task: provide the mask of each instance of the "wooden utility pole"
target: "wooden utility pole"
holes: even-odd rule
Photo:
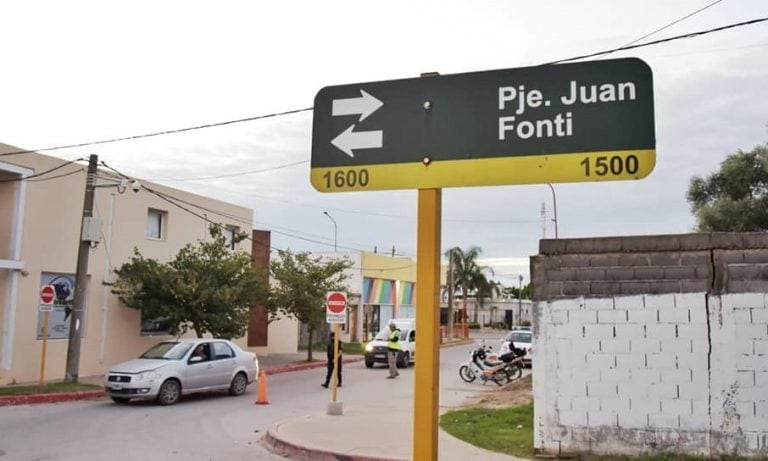
[[[98,159],[98,155],[90,155],[87,173],[79,245],[75,282],[75,289],[72,312],[70,318],[70,324],[66,363],[65,382],[78,383],[80,350],[81,346],[82,316],[87,290],[87,283],[88,261],[91,240],[86,238],[85,226],[90,226],[90,219],[93,215],[93,210]]]

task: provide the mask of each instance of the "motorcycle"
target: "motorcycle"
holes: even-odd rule
[[[459,374],[462,380],[469,383],[473,382],[479,377],[483,384],[490,380],[500,386],[506,381],[508,383],[521,376],[523,363],[522,356],[518,356],[512,351],[498,357],[499,361],[494,361],[490,360],[492,349],[484,344],[482,344],[470,352],[470,360],[462,364],[459,369]]]

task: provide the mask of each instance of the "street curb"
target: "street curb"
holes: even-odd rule
[[[19,395],[7,396],[0,396],[0,407],[7,406],[38,404],[106,398],[108,396],[103,390],[86,391],[66,392],[40,394]],[[280,366],[264,369],[266,375],[271,375],[308,369],[326,367],[326,361],[319,361],[317,362]],[[349,363],[362,361],[364,357],[356,357],[344,358],[343,363]]]
[[[0,407],[6,406],[47,403],[55,403],[65,401],[70,401],[96,399],[106,397],[106,393],[102,390],[95,390],[91,391],[67,392],[58,393],[39,394],[8,396],[0,396]]]
[[[323,368],[327,366],[327,361],[316,361],[318,362],[295,364],[287,365],[269,368],[264,368],[265,374],[267,375],[271,375],[288,372],[298,371],[317,368]],[[362,356],[355,356],[350,358],[343,358],[341,362],[345,364],[357,362],[364,360]]]
[[[64,392],[58,393],[5,396],[0,396],[0,407],[7,406],[50,403],[104,398],[108,395],[102,390],[94,390],[92,391]],[[266,375],[272,375],[309,369],[320,368],[326,367],[326,361],[316,361],[318,362],[285,365],[267,368],[264,369]],[[352,363],[364,360],[364,356],[343,357],[343,364]],[[472,343],[472,340],[448,344],[444,344],[439,347],[450,347],[463,345]],[[363,460],[376,460],[380,458],[356,458]]]
[[[330,450],[318,448],[312,448],[293,442],[288,441],[273,433],[280,427],[281,423],[277,423],[267,431],[260,441],[263,446],[271,452],[281,456],[299,459],[308,459],[320,461],[408,461],[400,458],[387,458],[358,455],[336,452]]]

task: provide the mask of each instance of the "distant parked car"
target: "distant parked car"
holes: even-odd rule
[[[498,355],[501,355],[511,350],[511,344],[514,344],[515,349],[520,352],[524,352],[524,356],[523,361],[527,367],[532,365],[532,331],[528,330],[511,330],[501,341]]]
[[[415,361],[415,320],[411,318],[407,319],[391,319],[390,322],[393,322],[400,331],[399,352],[396,359],[396,366],[399,368],[405,368],[409,367],[411,363]],[[365,350],[364,360],[366,367],[371,368],[377,363],[388,364],[388,343],[390,331],[388,324],[366,345]]]
[[[160,405],[170,405],[176,403],[182,395],[205,391],[226,390],[233,395],[240,395],[244,393],[248,384],[257,379],[259,368],[256,354],[244,351],[226,339],[197,339],[183,339],[160,342],[135,359],[112,366],[105,378],[105,390],[115,403],[125,403],[134,398],[155,398]]]

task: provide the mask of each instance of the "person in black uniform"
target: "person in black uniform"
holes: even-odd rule
[[[320,385],[325,388],[328,388],[333,374],[334,364],[334,344],[335,336],[334,332],[331,331],[327,345],[327,373],[325,382]],[[337,387],[342,387],[342,361],[343,343],[339,340],[337,383]]]

